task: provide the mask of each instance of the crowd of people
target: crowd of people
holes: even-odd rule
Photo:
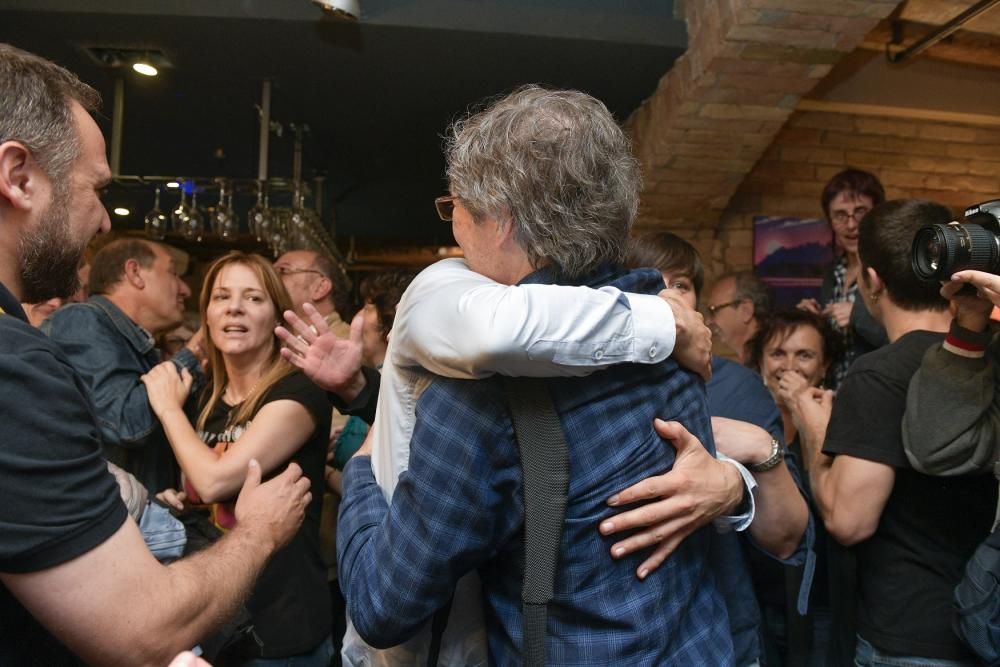
[[[448,193],[434,202],[464,252],[418,272],[386,271],[365,278],[356,305],[349,275],[334,257],[296,249],[272,261],[235,250],[211,262],[198,293],[198,312],[184,312],[191,295],[178,252],[162,243],[127,236],[87,249],[111,225],[98,193],[110,180],[92,89],[52,62],[0,43],[0,338],[5,433],[0,454],[0,664],[168,664],[244,665],[809,665],[978,665],[981,660],[953,626],[953,593],[974,550],[991,534],[997,503],[996,347],[989,314],[1000,301],[1000,276],[962,270],[943,286],[918,280],[910,266],[910,247],[917,229],[953,220],[947,207],[916,199],[889,200],[875,175],[847,168],[818,193],[837,251],[818,298],[779,308],[765,283],[748,271],[717,276],[707,291],[704,263],[693,245],[669,231],[632,236],[642,182],[629,141],[602,103],[585,93],[524,86],[454,123],[446,145]],[[732,358],[713,355],[713,333]]]

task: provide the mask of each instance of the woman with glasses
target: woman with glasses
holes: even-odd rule
[[[213,522],[223,531],[236,526],[235,499],[244,482],[249,461],[256,458],[266,479],[295,462],[310,481],[312,498],[299,531],[288,545],[276,553],[262,572],[246,605],[253,627],[251,641],[242,642],[225,664],[256,665],[280,664],[325,667],[332,655],[330,598],[319,546],[319,523],[331,413],[325,394],[280,357],[280,345],[273,331],[284,311],[292,308],[288,294],[271,263],[257,255],[232,252],[213,262],[206,275],[200,301],[200,313],[211,380],[201,402],[201,411],[194,427],[181,409],[192,383],[188,371],[179,374],[172,363],[160,364],[143,377],[151,407],[159,418],[185,478],[185,492],[166,491],[163,499],[182,510],[188,501],[209,504]]]
[[[833,231],[836,262],[825,272],[820,301],[805,298],[797,305],[801,309],[828,317],[841,339],[841,355],[835,360],[831,380],[831,388],[836,388],[857,356],[887,343],[885,331],[872,317],[857,294],[857,285],[860,269],[858,253],[858,230],[861,219],[875,206],[885,201],[884,188],[875,175],[858,169],[848,168],[837,174],[826,184],[820,198],[825,216]]]

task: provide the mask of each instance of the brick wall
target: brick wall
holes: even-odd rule
[[[676,5],[688,21],[689,49],[662,78],[652,96],[641,105],[626,122],[644,172],[643,196],[637,223],[639,229],[713,230],[745,175],[761,157],[806,94],[831,71],[835,64],[861,44],[867,34],[899,5],[899,0],[686,0]]]
[[[879,176],[889,198],[918,197],[939,201],[959,213],[968,205],[1000,197],[1000,128],[941,122],[807,111],[794,114],[737,189],[712,236],[701,230],[678,231],[698,247],[706,261],[707,281],[726,271],[748,269],[752,264],[752,217],[760,214],[821,217],[819,196],[827,180],[847,165],[867,170]]]

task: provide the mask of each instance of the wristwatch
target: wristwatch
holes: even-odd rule
[[[769,457],[758,463],[747,466],[750,471],[754,473],[759,473],[769,471],[778,465],[783,459],[784,450],[782,446],[776,439],[772,438],[771,443],[771,453]]]

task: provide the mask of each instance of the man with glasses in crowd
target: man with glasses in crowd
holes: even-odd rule
[[[324,317],[330,329],[340,338],[348,339],[350,332],[350,324],[343,318],[353,315],[350,281],[343,266],[326,255],[310,250],[293,250],[283,254],[274,262],[274,266],[291,298],[298,315],[303,316],[303,305],[308,302]]]
[[[745,363],[747,355],[746,344],[756,333],[759,327],[759,320],[767,315],[771,308],[772,301],[769,289],[761,280],[748,271],[724,274],[717,279],[710,292],[706,309],[706,321],[720,340],[736,354],[740,363]]]

